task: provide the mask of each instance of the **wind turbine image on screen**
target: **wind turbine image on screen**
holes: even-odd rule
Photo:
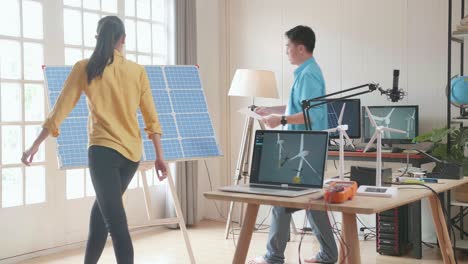
[[[168,161],[201,159],[207,157],[214,157],[223,155],[217,142],[202,87],[198,69],[196,66],[145,66],[163,132],[161,140],[165,158]],[[88,157],[87,152],[88,136],[87,129],[88,109],[85,96],[83,94],[74,109],[62,124],[60,128],[61,132],[57,139],[59,163],[61,168],[80,168],[88,166]],[[53,107],[72,68],[71,66],[44,66],[45,83],[48,91],[49,109]],[[156,157],[152,143],[144,131],[144,124],[142,115],[139,111],[137,115],[143,142],[142,141],[144,151],[142,161],[154,161]]]

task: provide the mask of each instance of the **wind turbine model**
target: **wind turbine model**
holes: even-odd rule
[[[278,163],[278,167],[282,167],[283,163],[282,156],[282,152],[285,151],[284,146],[283,147],[284,140],[282,140],[280,139],[280,135],[278,132],[277,136],[277,140],[276,144],[278,145],[279,150]],[[287,159],[288,158],[284,159],[287,160]]]
[[[293,177],[293,183],[294,183],[298,184],[302,182],[302,175],[301,175],[303,167],[303,162],[307,162],[305,163],[312,169],[314,173],[318,175],[317,171],[313,168],[311,164],[304,158],[309,155],[310,152],[308,150],[304,150],[304,134],[301,134],[301,141],[299,153],[295,156],[290,159],[291,161],[297,158],[301,158],[300,159],[299,165],[297,170],[298,174],[297,175]]]
[[[341,110],[338,121],[338,123],[337,127],[330,129],[324,130],[330,133],[333,133],[337,131],[339,132],[339,177],[340,181],[344,181],[344,149],[345,143],[346,143],[344,138],[346,138],[352,147],[354,148],[354,146],[346,131],[348,130],[348,125],[342,125],[342,121],[344,112],[346,105],[346,103],[344,103]]]
[[[409,138],[410,138],[410,134],[409,136],[410,131],[412,131],[414,127],[415,117],[415,115],[416,111],[413,111],[412,115],[409,115],[405,118],[407,122],[407,128],[406,137]]]
[[[388,116],[382,117],[372,116],[374,120],[378,122],[379,123],[384,125],[384,127],[388,128],[390,124],[391,121],[390,120],[391,116],[393,113],[395,109],[396,108],[392,108],[392,110],[386,115]],[[390,132],[388,131],[384,131],[384,138],[390,138]],[[369,110],[368,115],[370,115],[370,111]],[[388,134],[385,134],[386,133]]]
[[[392,197],[398,190],[394,187],[382,187],[381,184],[382,154],[382,146],[381,142],[382,138],[382,134],[385,132],[391,132],[405,134],[406,132],[404,131],[383,126],[378,126],[373,117],[370,111],[366,105],[365,109],[368,115],[369,120],[372,125],[375,129],[375,131],[372,137],[366,146],[363,152],[366,152],[374,142],[376,140],[377,149],[376,162],[376,186],[369,186],[361,185],[357,192],[358,195],[377,196]]]

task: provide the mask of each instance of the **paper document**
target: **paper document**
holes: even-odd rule
[[[263,117],[253,111],[252,112],[250,108],[242,108],[238,110],[238,112],[244,114],[257,120],[262,120],[263,118]]]

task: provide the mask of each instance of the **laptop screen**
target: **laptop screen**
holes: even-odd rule
[[[293,186],[299,186],[317,188],[322,188],[323,184],[325,167],[327,156],[328,133],[320,131],[300,131],[278,130],[256,130],[252,161],[250,182],[255,183],[279,185],[286,184]]]

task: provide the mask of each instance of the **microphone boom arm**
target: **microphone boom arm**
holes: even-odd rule
[[[339,101],[364,94],[373,92],[377,89],[383,94],[387,92],[380,88],[379,84],[369,83],[354,87],[341,91],[310,99],[302,101],[302,109],[306,130],[312,130],[312,126],[311,126],[309,110],[312,108],[322,105],[331,103]],[[331,96],[344,93],[363,88],[368,87],[368,90],[341,97],[329,99],[325,99]]]

